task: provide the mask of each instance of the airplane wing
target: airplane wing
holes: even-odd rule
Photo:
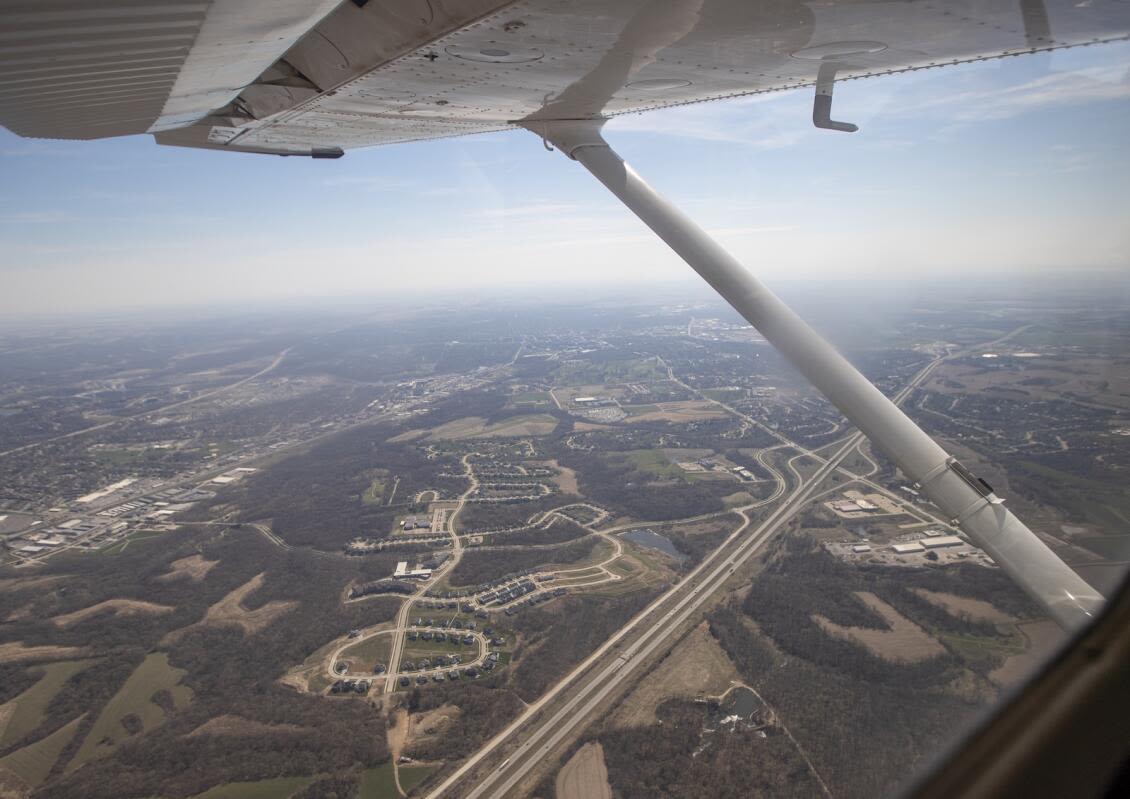
[[[607,117],[670,106],[814,85],[813,123],[847,132],[856,126],[830,119],[833,82],[1127,38],[1130,33],[1130,2],[1112,0],[515,0],[0,0],[0,122],[23,136],[91,138],[148,132],[163,144],[248,152],[335,158],[350,148],[517,128],[534,131],[585,167],[724,297],[902,470],[944,513],[1068,630],[1087,624],[1104,600],[1011,512],[990,486],[963,467],[742,266],[625,164],[600,135]]]
[[[336,156],[351,148],[499,130],[554,120],[600,118],[716,99],[806,87],[835,80],[856,79],[1130,37],[1130,5],[1118,0],[911,0],[802,2],[798,0],[189,0],[0,0],[0,123],[22,136],[83,139],[151,132],[161,144],[290,155]]]

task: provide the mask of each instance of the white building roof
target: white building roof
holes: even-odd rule
[[[936,536],[922,539],[920,543],[927,548],[933,548],[955,546],[963,545],[965,543],[959,536]]]

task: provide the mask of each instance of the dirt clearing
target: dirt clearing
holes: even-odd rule
[[[52,623],[61,628],[65,628],[104,611],[113,611],[114,617],[124,617],[140,615],[159,615],[172,612],[174,607],[143,601],[123,599],[111,599],[79,610],[52,618]]]
[[[632,423],[647,421],[667,421],[675,423],[683,423],[713,419],[726,418],[727,414],[721,409],[711,403],[704,401],[681,401],[675,402],[658,403],[654,406],[657,410],[629,416],[625,421]]]
[[[454,704],[445,704],[432,710],[409,716],[403,747],[410,751],[413,745],[436,738],[460,716],[462,710]]]
[[[582,746],[558,773],[555,786],[556,799],[611,799],[612,795],[601,745],[597,743],[589,743]]]
[[[657,723],[655,710],[665,700],[672,697],[696,698],[720,695],[741,679],[733,664],[710,633],[705,621],[689,633],[675,648],[636,688],[623,703],[613,721],[615,728],[650,725]]]
[[[474,438],[533,436],[548,435],[557,426],[557,418],[547,414],[535,414],[515,416],[490,425],[482,417],[467,417],[455,420],[436,427],[430,431],[429,440],[456,440]]]
[[[241,628],[246,635],[256,633],[298,605],[298,601],[288,600],[273,600],[254,610],[248,610],[242,604],[244,600],[262,586],[266,572],[261,572],[246,583],[232,591],[218,602],[209,608],[202,620],[194,624],[169,633],[162,642],[163,644],[174,641],[191,629],[198,626],[235,626]]]
[[[853,592],[860,600],[884,619],[891,629],[885,630],[841,626],[818,614],[813,614],[812,618],[825,632],[861,645],[873,654],[886,660],[903,663],[920,662],[945,653],[945,647],[921,628],[900,614],[892,607],[870,592]]]
[[[80,647],[54,646],[50,645],[28,647],[21,641],[0,644],[0,664],[34,660],[52,660],[64,658],[71,658],[87,654],[87,649]]]
[[[1001,611],[988,602],[947,593],[936,592],[920,588],[912,588],[911,590],[927,601],[958,617],[966,616],[977,621],[986,621],[992,623],[1008,623],[1016,619]]]
[[[990,680],[997,685],[1006,686],[1017,685],[1028,677],[1046,661],[1063,643],[1065,636],[1064,631],[1050,620],[1017,624],[1017,628],[1027,640],[1028,645],[1023,653],[1010,657],[998,668],[989,674]]]
[[[403,708],[397,708],[391,713],[389,721],[390,725],[387,731],[387,741],[392,763],[398,762],[405,744],[410,724],[408,712]]]
[[[464,417],[438,426],[430,430],[429,440],[454,440],[473,437],[482,432],[486,427],[486,420],[480,417]]]
[[[223,715],[211,719],[189,733],[186,737],[197,737],[206,735],[219,736],[247,737],[279,733],[306,733],[313,732],[312,728],[289,724],[267,724],[248,719],[235,715]]]
[[[581,496],[578,483],[576,472],[570,468],[561,466],[556,460],[552,460],[538,463],[554,469],[556,473],[552,480],[559,487],[563,493]]]
[[[277,618],[297,606],[298,602],[291,600],[274,600],[254,610],[248,610],[242,604],[245,599],[261,587],[265,578],[265,572],[261,572],[246,583],[230,593],[209,609],[201,623],[219,626],[237,626],[243,629],[245,634],[252,634],[266,627]]]
[[[188,579],[194,582],[200,582],[206,577],[210,570],[218,564],[218,560],[212,561],[206,560],[200,553],[173,561],[170,565],[170,571],[156,578],[160,581],[170,581],[180,579]]]
[[[69,575],[44,575],[46,576],[4,578],[0,579],[0,592],[13,592],[27,590],[36,588],[43,589],[58,583],[58,582],[69,579]]]
[[[547,414],[523,416],[511,418],[485,428],[476,438],[542,436],[553,432],[558,423],[556,418]]]

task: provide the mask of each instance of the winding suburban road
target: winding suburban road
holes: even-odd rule
[[[463,554],[463,546],[455,526],[456,518],[468,499],[480,486],[469,459],[474,453],[466,453],[461,461],[470,484],[466,491],[461,495],[457,506],[451,513],[447,521],[452,540],[452,556],[442,569],[433,574],[431,579],[423,581],[415,592],[403,602],[397,615],[387,672],[384,685],[384,693],[391,693],[396,691],[400,660],[403,654],[409,616],[414,605],[441,576],[450,573],[458,564]]]
[[[581,730],[591,717],[651,655],[672,643],[672,639],[739,567],[750,559],[811,500],[815,491],[866,438],[858,430],[847,437],[831,457],[825,458],[773,431],[769,431],[781,441],[781,448],[789,447],[820,462],[818,468],[806,479],[797,471],[798,485],[749,533],[749,511],[772,502],[787,491],[783,475],[759,457],[758,461],[777,477],[778,489],[771,498],[736,509],[743,522],[731,535],[679,583],[649,605],[556,684],[428,794],[429,799],[458,796],[471,799],[504,797],[550,754],[556,746]],[[918,372],[893,400],[902,403],[941,363],[955,354],[938,356]],[[715,402],[729,412],[767,431],[763,424],[721,402]],[[485,774],[478,771],[488,760],[506,755],[501,764]],[[866,478],[844,470],[850,479],[870,483]],[[670,378],[678,382],[669,366]],[[478,779],[472,788],[467,782]]]

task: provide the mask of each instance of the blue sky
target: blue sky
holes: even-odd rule
[[[557,291],[563,287],[662,284],[691,280],[687,269],[581,169],[525,131],[350,152],[337,162],[161,148],[146,136],[95,142],[31,141],[0,131],[0,316],[292,299],[517,290]],[[621,118],[611,122],[605,135],[627,160],[766,280],[839,278],[893,280],[923,275],[1130,272],[1130,44],[1121,43],[839,84],[833,116],[861,125],[856,135],[814,130],[810,123],[810,91],[753,97]]]

